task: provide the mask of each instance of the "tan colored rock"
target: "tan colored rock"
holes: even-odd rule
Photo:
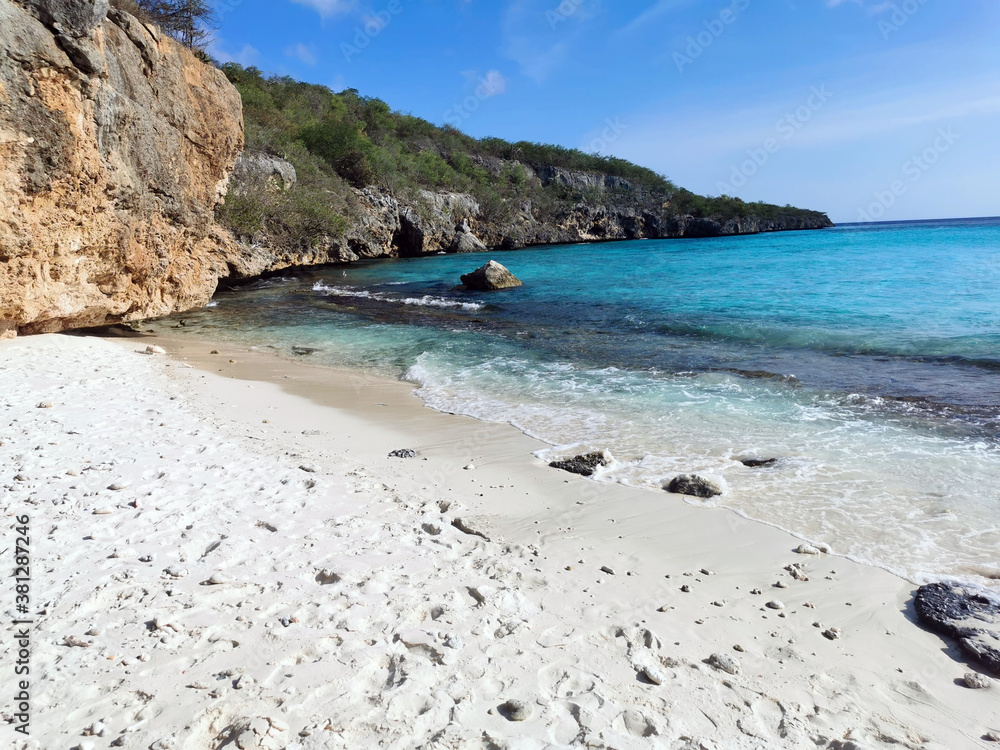
[[[46,6],[60,6],[53,0],[22,0],[24,5],[0,0],[0,134],[0,337],[149,318],[206,304],[239,250],[230,236],[215,224],[214,211],[224,195],[230,173],[243,144],[240,95],[218,71],[169,38],[152,32],[128,14],[112,9],[105,19],[106,3],[84,0],[74,6],[92,6],[100,22],[80,24],[81,36],[71,38],[45,26]]]

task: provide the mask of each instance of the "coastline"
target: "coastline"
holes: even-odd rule
[[[562,746],[588,741],[594,747],[991,747],[983,735],[1000,729],[996,689],[973,691],[958,683],[970,667],[954,658],[958,649],[908,620],[913,586],[889,573],[839,557],[799,555],[792,535],[721,509],[691,505],[668,493],[594,483],[548,468],[531,454],[543,445],[511,427],[433,411],[414,398],[409,384],[280,359],[232,346],[152,337],[105,340],[51,336],[2,342],[5,376],[24,437],[41,446],[63,404],[35,412],[30,368],[46,365],[50,391],[86,396],[74,367],[94,363],[118,377],[101,387],[116,399],[90,406],[104,423],[121,416],[121,398],[136,400],[120,423],[122,434],[101,434],[107,458],[128,454],[128,445],[161,449],[179,465],[148,494],[210,548],[208,527],[236,523],[252,543],[221,532],[227,582],[204,587],[216,549],[187,555],[191,576],[163,578],[184,542],[164,532],[143,504],[93,515],[120,496],[95,483],[92,497],[71,497],[49,539],[46,597],[54,602],[35,647],[53,684],[36,721],[63,704],[79,707],[39,732],[41,747],[61,746],[100,718],[119,736],[111,701],[79,677],[134,695],[141,684],[155,684],[154,698],[134,700],[147,717],[126,746],[145,747],[175,733],[178,747],[209,747],[234,726],[263,747],[347,747],[376,741],[401,747]],[[207,664],[244,668],[253,681],[214,699],[167,664],[203,673]],[[91,620],[111,622],[94,630],[121,634],[104,668],[79,661],[98,650],[56,646],[66,634],[84,638]],[[135,548],[136,557],[84,554],[66,522],[96,523],[114,521],[116,532],[89,540],[90,546]],[[155,591],[141,622],[120,613],[122,592],[138,584]],[[94,461],[83,443],[52,448],[61,463]],[[532,711],[527,721],[510,721],[497,707],[509,699],[526,700]],[[203,487],[194,504],[167,488],[177,471],[186,485]],[[127,468],[132,488],[154,480],[139,455]],[[159,643],[150,662],[122,664],[139,643]],[[282,475],[288,484],[248,500],[247,487]],[[73,585],[59,554],[89,572],[93,581]],[[736,675],[705,663],[718,652],[741,662]],[[150,410],[178,409],[176,424],[140,416]],[[233,461],[202,459],[189,450],[195,442]],[[171,359],[135,355],[150,343],[166,348]],[[321,539],[324,519],[334,511],[336,539]],[[155,548],[153,564],[137,563],[139,548]],[[390,450],[416,449],[415,459],[388,458]],[[799,564],[809,581],[795,580],[786,567]],[[275,718],[259,731],[238,722]],[[240,638],[221,637],[218,629],[240,630]],[[51,490],[57,480],[29,477]],[[265,510],[289,520],[257,519]],[[297,629],[294,643],[275,637]],[[217,644],[240,642],[221,655]],[[127,387],[139,375],[147,388]],[[272,658],[246,661],[252,651]],[[332,729],[314,728],[330,716]]]

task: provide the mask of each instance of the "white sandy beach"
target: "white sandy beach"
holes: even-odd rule
[[[14,567],[14,517],[30,516],[32,568],[31,736],[14,733],[14,588],[9,580],[2,595],[6,633],[0,652],[4,746],[40,748],[541,748],[546,747],[711,749],[750,748],[989,748],[988,733],[1000,731],[1000,684],[972,691],[961,680],[971,670],[949,643],[915,625],[907,615],[913,584],[833,555],[795,554],[800,539],[724,510],[687,504],[679,496],[587,481],[549,468],[531,455],[540,445],[511,428],[424,409],[406,384],[279,361],[236,349],[155,340],[40,336],[0,342],[0,457],[6,570]],[[166,347],[171,356],[139,354],[151,343]],[[417,458],[388,458],[390,450],[414,448]]]

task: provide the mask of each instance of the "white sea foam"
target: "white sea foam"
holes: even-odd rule
[[[336,296],[362,298],[393,304],[450,309],[455,309],[472,312],[481,310],[486,306],[481,303],[465,302],[429,295],[418,297],[399,297],[380,292],[373,292],[368,290],[345,287],[331,287],[318,281],[313,287],[313,291]]]

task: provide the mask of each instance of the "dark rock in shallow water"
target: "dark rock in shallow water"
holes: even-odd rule
[[[959,584],[942,582],[921,586],[916,595],[914,605],[920,622],[929,629],[956,639],[962,651],[970,658],[1000,673],[1000,598]]]
[[[708,499],[709,498],[723,494],[723,490],[715,483],[695,475],[680,475],[672,480],[665,488],[669,493],[679,494]]]
[[[487,264],[473,272],[462,276],[461,280],[466,289],[476,291],[493,291],[514,288],[522,286],[522,282],[518,279],[505,267],[491,259]]]
[[[560,469],[568,472],[585,476],[591,476],[596,473],[598,467],[607,466],[610,462],[610,457],[605,452],[597,452],[584,455],[579,455],[568,460],[554,461],[549,464],[550,467]]]
[[[400,450],[395,450],[389,453],[389,457],[408,459],[415,458],[417,455],[415,451],[411,449],[398,449]]]
[[[768,459],[740,459],[740,462],[745,466],[749,468],[756,468],[769,467],[775,465],[778,459],[774,458]]]

